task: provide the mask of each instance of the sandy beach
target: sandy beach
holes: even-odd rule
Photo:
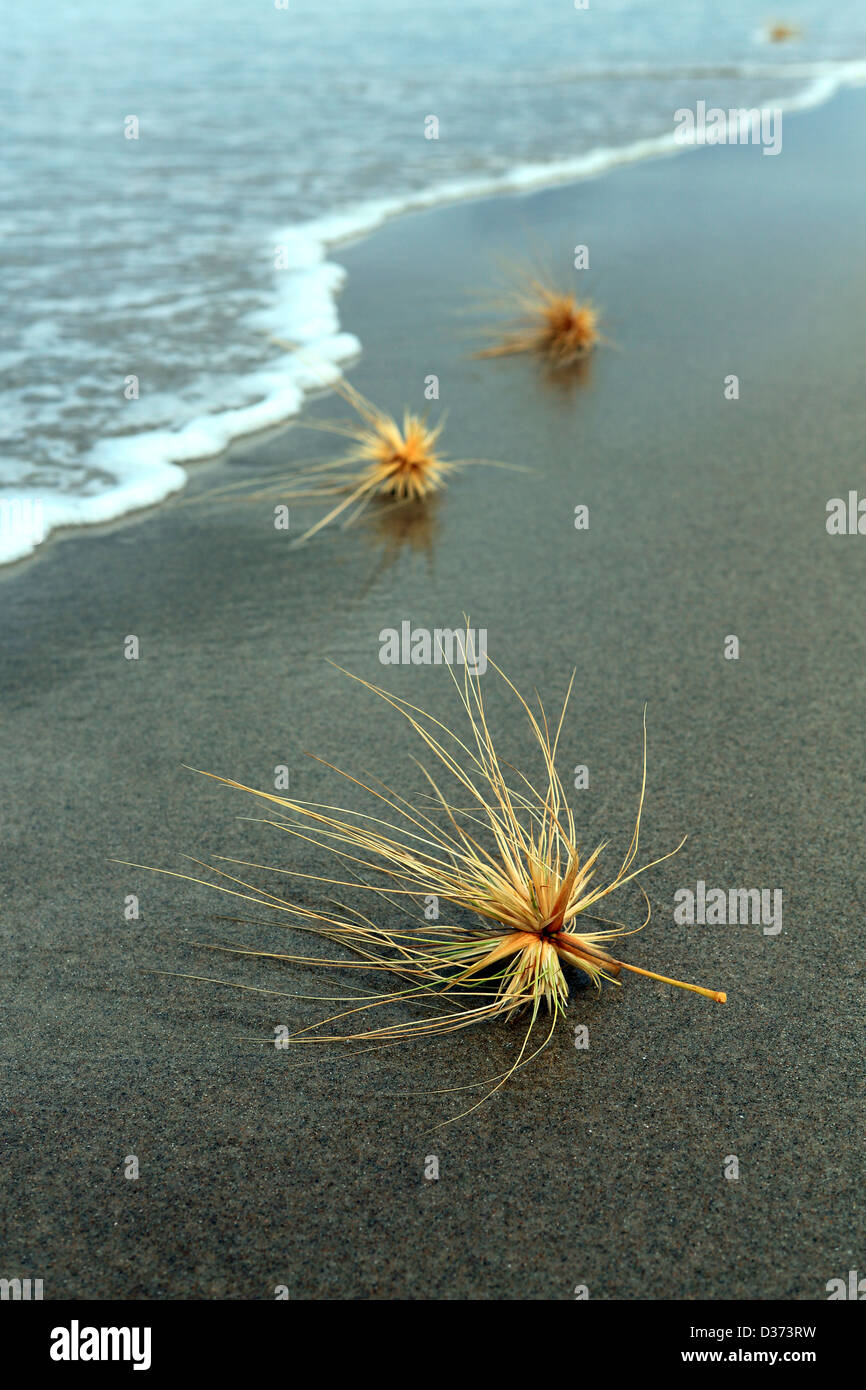
[[[211,498],[226,483],[289,471],[340,443],[300,423],[193,472],[185,494],[123,525],[68,534],[0,578],[5,878],[0,952],[5,988],[5,1267],[44,1281],[46,1298],[272,1299],[277,1285],[302,1299],[571,1300],[580,1285],[595,1299],[826,1299],[826,1282],[862,1262],[862,1025],[866,539],[826,533],[826,502],[862,486],[866,94],[851,91],[785,121],[782,154],[725,145],[642,163],[532,196],[488,199],[403,217],[335,255],[349,273],[339,315],[365,348],[348,378],[385,409],[447,411],[443,450],[522,466],[465,469],[424,516],[382,514],[290,547],[322,509],[293,503],[291,534],[274,528],[272,505]],[[274,1026],[312,1023],[327,1006],[286,993],[333,993],[320,974],[209,951],[200,943],[286,944],[280,924],[217,921],[232,903],[193,885],[107,862],[121,858],[184,871],[184,856],[223,855],[325,873],[317,853],[254,821],[251,800],[183,769],[184,763],[269,789],[283,765],[295,796],[333,801],[337,780],[305,751],[419,792],[412,730],[328,660],[454,723],[458,706],[445,668],[380,664],[383,628],[457,626],[463,614],[488,633],[489,654],[521,688],[556,708],[577,669],[561,764],[589,768],[589,785],[571,796],[583,843],[618,861],[629,843],[640,785],[641,715],[648,702],[649,769],[642,842],[648,860],[688,842],[645,880],[654,920],[627,944],[634,964],[728,992],[726,1007],[634,977],[600,994],[575,984],[569,1018],[589,1028],[588,1050],[565,1027],[542,1057],[467,1119],[433,1130],[464,1104],[433,1092],[502,1072],[524,1036],[518,1022],[362,1056],[338,1049],[274,1050]],[[611,339],[574,379],[554,382],[527,358],[479,362],[475,292],[489,285],[497,260],[539,251],[569,274],[574,245],[591,247],[586,282]],[[675,893],[698,885],[782,891],[782,930],[675,922]],[[482,680],[506,757],[519,762],[529,746],[526,720],[491,669]],[[312,402],[301,420],[346,417],[332,392]],[[613,914],[640,922],[640,895],[626,888]],[[423,399],[428,375],[439,376],[439,402]],[[739,377],[739,400],[724,399],[727,375]],[[574,529],[576,506],[589,507],[589,529]],[[728,636],[739,638],[739,660],[724,659]]]

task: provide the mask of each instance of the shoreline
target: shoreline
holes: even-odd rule
[[[501,197],[523,197],[591,180],[628,166],[697,151],[702,142],[679,140],[675,128],[661,135],[637,138],[620,147],[603,146],[555,163],[518,165],[499,175],[484,175],[392,197],[374,199],[274,231],[275,241],[288,249],[289,270],[306,278],[300,287],[302,299],[312,291],[312,322],[326,323],[326,337],[299,338],[303,345],[321,356],[322,365],[352,366],[365,350],[363,343],[342,327],[338,307],[345,284],[346,268],[329,259],[331,251],[350,248],[400,218]],[[61,521],[49,526],[44,539],[14,553],[3,551],[4,536],[0,532],[0,578],[41,556],[48,546],[78,532],[96,533],[118,524],[135,524],[188,488],[192,472],[218,463],[239,448],[254,448],[293,425],[318,391],[305,383],[303,367],[281,361],[275,394],[248,405],[193,418],[178,430],[159,429],[97,440],[87,457],[110,468],[112,453],[129,451],[131,462],[147,441],[165,440],[160,466],[166,481],[161,489],[157,483],[158,472],[147,470],[140,481],[146,496],[111,515],[79,522]],[[784,100],[764,103],[763,110],[778,107],[786,115],[807,113],[833,100],[840,93],[866,86],[866,58],[787,65],[809,81],[799,93]],[[294,338],[297,324],[283,320],[277,280],[272,306],[255,317],[270,324],[269,336]],[[196,438],[210,434],[213,446],[195,454]],[[43,506],[67,494],[52,492],[36,500]],[[298,297],[298,286],[289,284],[289,301]],[[264,363],[253,376],[273,375]],[[100,494],[96,499],[97,510],[112,494]],[[770,65],[785,79],[784,65]],[[305,303],[301,317],[311,314]]]

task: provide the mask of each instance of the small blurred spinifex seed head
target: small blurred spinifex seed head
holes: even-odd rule
[[[491,303],[512,315],[488,331],[497,341],[476,354],[480,359],[530,353],[540,356],[549,366],[565,368],[585,359],[603,339],[599,330],[599,311],[590,300],[579,298],[576,293],[558,288],[545,278],[531,271],[517,273],[497,297],[491,296]]]
[[[278,496],[284,499],[341,497],[334,507],[300,538],[304,541],[354,507],[350,520],[356,518],[374,498],[397,503],[422,503],[442,489],[448,475],[458,468],[461,462],[447,459],[436,449],[445,421],[431,427],[425,418],[405,409],[402,423],[372,403],[347,381],[340,379],[332,387],[356,412],[358,421],[339,423],[303,421],[307,426],[338,434],[351,441],[348,449],[335,460],[320,464],[293,478],[284,479],[254,496]]]
[[[783,21],[769,22],[765,29],[766,40],[773,43],[782,43],[796,41],[803,37],[803,31],[800,26]]]
[[[349,441],[349,449],[331,461],[313,463],[289,475],[281,475],[250,493],[248,483],[232,484],[211,494],[212,501],[244,489],[247,501],[325,500],[339,497],[334,506],[299,538],[298,545],[342,516],[344,526],[357,519],[371,503],[378,501],[387,506],[422,506],[442,491],[450,474],[475,463],[509,467],[491,459],[448,459],[439,450],[439,439],[444,427],[444,417],[434,426],[429,425],[425,416],[404,409],[402,423],[366,398],[363,394],[342,377],[335,381],[322,375],[325,383],[353,408],[356,417],[347,421],[300,419],[296,425],[335,434]],[[294,351],[293,344],[275,338],[274,343]]]

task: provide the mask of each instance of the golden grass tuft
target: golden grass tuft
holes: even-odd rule
[[[292,1044],[345,1041],[377,1046],[438,1035],[525,1012],[529,1021],[515,1060],[508,1070],[484,1081],[488,1097],[548,1044],[568,1005],[569,989],[564,967],[576,967],[598,988],[627,970],[725,1003],[725,994],[628,964],[608,952],[611,939],[643,929],[651,918],[649,900],[641,887],[647,915],[636,929],[597,914],[604,899],[678,851],[682,844],[636,868],[646,784],[646,722],[644,713],[642,773],[637,813],[630,843],[616,872],[598,878],[603,843],[584,856],[555,760],[574,675],[556,723],[552,728],[539,699],[537,714],[503,673],[490,662],[525,711],[541,771],[538,789],[526,774],[501,762],[489,729],[480,678],[466,673],[461,684],[451,672],[466,721],[465,732],[457,733],[416,706],[359,677],[351,677],[403,715],[433,758],[436,774],[418,763],[430,791],[412,800],[374,777],[360,778],[317,759],[374,799],[367,813],[253,789],[224,776],[214,779],[278,807],[263,822],[335,857],[340,869],[333,875],[312,874],[217,856],[222,864],[289,875],[323,887],[331,896],[323,907],[284,899],[223,868],[194,861],[219,880],[162,870],[285,915],[291,928],[309,932],[350,953],[318,958],[292,952],[237,950],[293,964],[388,974],[402,983],[399,989],[338,998],[339,1010],[291,1035]],[[394,1002],[433,1011],[412,1019],[376,1023],[369,1015]],[[350,891],[393,918],[396,905],[406,920],[387,926],[345,899]],[[453,911],[433,925],[424,919],[423,906],[432,896]],[[542,1044],[529,1052],[531,1034],[543,1009],[552,1016]],[[439,786],[445,774],[453,791]]]
[[[499,340],[474,354],[481,359],[528,353],[535,354],[556,369],[572,366],[587,357],[603,339],[599,330],[600,313],[591,301],[579,299],[576,294],[557,287],[544,275],[531,271],[519,271],[492,302],[511,315],[501,326],[490,330]]]

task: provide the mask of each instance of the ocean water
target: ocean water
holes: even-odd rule
[[[866,79],[866,9],[860,0],[792,0],[764,10],[752,0],[593,0],[581,11],[569,0],[327,0],[159,0],[137,7],[79,0],[73,5],[17,6],[6,14],[0,73],[6,157],[0,165],[3,323],[0,339],[0,564],[26,555],[56,527],[105,521],[159,500],[185,485],[187,463],[219,453],[232,439],[285,420],[302,408],[304,394],[363,347],[339,322],[339,244],[408,209],[484,192],[540,186],[672,149],[674,110],[695,105],[796,107],[825,99],[840,85]],[[803,30],[795,42],[768,43],[763,22],[781,18]],[[316,370],[276,348],[274,334],[306,344]],[[439,139],[424,138],[435,115]]]

